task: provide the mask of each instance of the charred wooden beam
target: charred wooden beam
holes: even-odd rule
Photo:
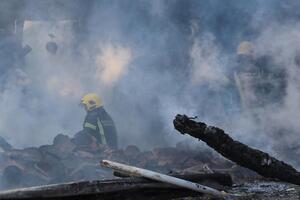
[[[234,140],[227,134],[223,130],[216,127],[208,126],[204,123],[195,121],[185,115],[177,115],[173,122],[175,129],[184,134],[188,134],[203,141],[209,146],[228,159],[242,166],[252,170],[265,177],[279,179],[279,180],[295,184],[300,185],[300,173],[294,168],[290,165],[278,160],[266,153],[256,149],[251,148],[244,144]]]
[[[140,196],[144,193],[150,193],[154,194],[155,192],[172,190],[172,188],[163,184],[146,181],[135,180],[129,179],[120,179],[118,180],[97,181],[87,182],[83,182],[51,185],[19,189],[11,190],[0,192],[0,199],[41,199],[115,199],[124,198],[128,197],[134,193]],[[177,195],[181,196],[186,194],[190,195],[191,193],[185,190],[181,190]],[[180,194],[181,191],[184,194]]]
[[[125,178],[112,180],[94,181],[90,181],[71,183],[49,185],[4,191],[0,192],[0,199],[46,199],[51,200],[62,199],[66,200],[71,199],[73,200],[78,199],[82,200],[89,199],[99,199],[103,200],[118,199],[156,199],[155,197],[162,199],[169,199],[190,196],[202,196],[197,192],[192,191],[175,187],[165,184],[142,178],[137,178],[129,177]],[[231,186],[231,177],[227,175],[212,174],[207,176],[199,174],[190,175],[180,175],[181,178],[193,180],[196,182],[202,182],[209,181],[226,186]]]

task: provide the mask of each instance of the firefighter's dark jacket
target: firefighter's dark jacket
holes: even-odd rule
[[[83,128],[84,128],[84,132],[86,132],[94,136],[100,144],[108,145],[109,146],[115,148],[117,148],[117,134],[115,126],[113,121],[109,114],[107,113],[103,107],[100,107],[88,112],[84,121]]]

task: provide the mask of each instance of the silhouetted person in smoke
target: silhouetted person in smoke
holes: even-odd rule
[[[255,73],[255,74],[259,73],[259,69],[257,68],[255,64],[255,60],[254,49],[253,44],[247,41],[244,41],[240,43],[237,49],[237,62],[236,71],[239,72]]]
[[[81,103],[85,108],[87,112],[87,114],[84,121],[83,127],[83,131],[80,132],[80,134],[86,133],[91,135],[94,136],[99,144],[106,145],[113,148],[117,148],[117,134],[115,126],[113,121],[109,114],[107,113],[103,107],[102,101],[98,95],[94,93],[89,93],[82,98]]]
[[[262,108],[270,105],[276,103],[281,103],[285,94],[286,82],[286,77],[284,69],[274,62],[273,57],[267,54],[259,55],[255,52],[253,44],[247,41],[242,41],[237,50],[237,65],[235,71],[235,81],[240,93],[242,104],[248,108],[254,109],[258,108]]]

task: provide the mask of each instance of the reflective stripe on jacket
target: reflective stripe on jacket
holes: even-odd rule
[[[115,126],[113,121],[106,111],[105,111],[103,107],[101,107],[87,113],[83,126],[84,130],[95,137],[100,144],[108,145],[109,146],[115,148],[117,148],[117,135]]]

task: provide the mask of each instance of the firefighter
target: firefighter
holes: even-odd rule
[[[237,88],[238,88],[241,99],[243,106],[250,110],[258,110],[264,108],[269,105],[276,103],[282,103],[283,98],[285,93],[286,83],[286,75],[285,69],[280,66],[274,62],[274,58],[266,53],[262,54],[263,52],[258,53],[254,45],[248,41],[244,41],[240,43],[237,49],[237,64],[234,76]]]
[[[84,105],[85,109],[87,112],[87,114],[84,121],[83,127],[83,131],[95,137],[97,140],[99,144],[106,145],[113,148],[117,148],[117,135],[115,126],[113,121],[109,114],[104,109],[102,101],[98,95],[94,93],[89,93],[84,96],[81,100],[81,104]]]
[[[255,72],[257,71],[257,67],[255,65],[254,47],[251,43],[247,41],[244,41],[240,43],[237,49],[237,63],[238,65],[236,70],[239,72]]]

